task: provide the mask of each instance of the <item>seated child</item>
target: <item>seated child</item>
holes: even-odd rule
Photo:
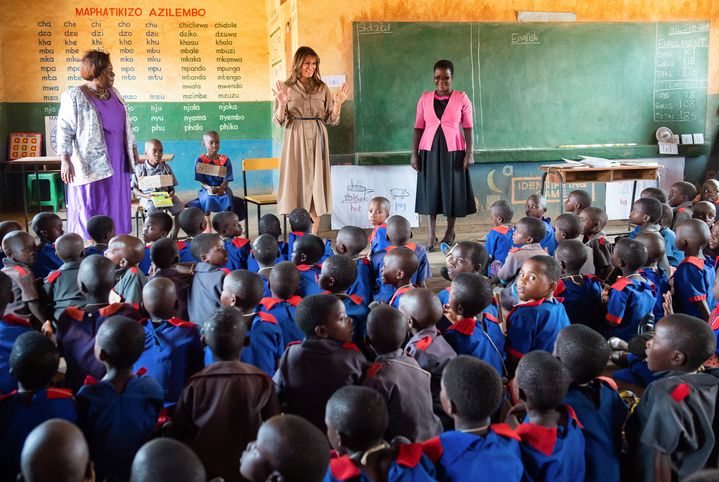
[[[105,256],[112,261],[116,268],[116,283],[113,289],[114,293],[117,295],[125,302],[139,307],[142,301],[142,290],[146,282],[146,276],[139,270],[138,265],[145,255],[145,249],[141,240],[133,236],[125,235],[119,235],[110,240]]]
[[[85,435],[99,480],[128,480],[134,454],[152,436],[163,402],[162,388],[151,376],[135,376],[131,368],[143,352],[145,333],[142,327],[136,320],[120,316],[113,316],[100,326],[96,340],[95,356],[105,366],[106,375],[100,380],[87,381],[77,394],[78,425]]]
[[[368,211],[368,217],[372,231],[368,238],[370,245],[370,256],[376,252],[386,249],[390,244],[387,234],[387,226],[386,222],[389,217],[390,209],[390,201],[384,197],[375,197],[369,202]]]
[[[382,285],[393,288],[393,293],[388,302],[389,305],[398,308],[403,295],[416,287],[411,281],[418,268],[419,264],[416,254],[408,248],[400,247],[387,252],[383,258],[383,265],[381,271]]]
[[[303,297],[315,294],[319,294],[322,290],[319,288],[318,281],[320,270],[320,266],[318,266],[322,259],[324,251],[324,244],[320,238],[311,234],[306,234],[296,240],[290,245],[293,249],[291,256],[291,260],[297,267],[300,273],[300,286],[297,294]]]
[[[652,198],[656,199],[663,204],[667,203],[667,194],[661,189],[657,187],[648,187],[643,189],[640,194],[640,198]]]
[[[56,255],[54,242],[64,233],[63,228],[63,221],[57,214],[49,212],[41,212],[33,217],[32,224],[32,229],[40,239],[40,243],[37,247],[37,253],[35,262],[32,267],[35,278],[45,278],[50,272],[59,268],[63,263],[61,259]]]
[[[600,327],[598,308],[602,301],[602,282],[594,275],[582,275],[580,270],[586,259],[586,246],[577,239],[569,239],[560,242],[554,256],[559,264],[561,271],[561,275],[553,294],[563,305],[567,314],[570,323],[580,323],[595,328]]]
[[[186,233],[187,237],[183,240],[177,242],[177,246],[179,253],[181,263],[196,263],[200,261],[193,256],[191,250],[191,243],[194,238],[200,234],[206,231],[209,224],[202,210],[196,207],[187,207],[178,216],[178,223],[181,229]]]
[[[183,443],[171,438],[158,438],[144,444],[136,454],[132,462],[130,482],[207,482],[207,476],[203,465],[199,458],[192,449]]]
[[[446,364],[457,355],[454,350],[438,331],[436,325],[442,317],[443,311],[438,299],[431,290],[418,288],[409,291],[402,298],[399,309],[407,319],[411,337],[405,346],[404,353],[417,361],[420,367],[431,374],[431,388],[434,413],[440,417],[445,428],[451,426],[451,420],[444,414],[440,400],[440,383],[443,370]]]
[[[297,325],[295,321],[295,315],[296,309],[302,298],[296,294],[300,281],[299,271],[295,265],[288,261],[283,261],[271,268],[269,279],[271,291],[271,296],[262,298],[260,302],[263,311],[274,316],[278,323],[282,333],[282,346],[285,347],[294,341],[300,341],[304,338],[304,334]]]
[[[284,406],[284,412],[300,415],[324,431],[324,411],[326,403],[334,392],[341,387],[358,383],[365,367],[366,360],[360,351],[351,341],[353,333],[353,321],[345,312],[345,306],[335,295],[321,294],[304,298],[298,305],[295,316],[297,325],[305,333],[305,339],[300,343],[289,344],[280,361],[278,369],[273,378],[280,401]]]
[[[491,205],[490,212],[490,218],[494,227],[489,232],[486,238],[485,245],[490,261],[488,272],[488,276],[495,276],[504,263],[512,246],[512,228],[511,224],[513,216],[513,209],[510,203],[505,200],[498,200]]]
[[[639,234],[645,232],[654,232],[659,230],[659,224],[662,214],[662,210],[660,202],[653,198],[648,197],[646,198],[641,198],[635,201],[630,212],[629,219],[630,223],[636,227],[626,236],[631,239],[635,238]]]
[[[525,206],[525,215],[528,217],[533,217],[542,221],[546,230],[544,237],[536,240],[546,251],[549,255],[553,255],[557,242],[554,233],[554,228],[551,223],[551,218],[545,217],[544,216],[547,210],[547,201],[541,194],[533,194],[528,197]],[[523,243],[518,243],[513,240],[513,244],[516,246]]]
[[[214,233],[203,233],[196,236],[193,240],[191,247],[192,256],[199,260],[191,283],[188,299],[188,308],[189,320],[200,326],[208,315],[220,306],[220,297],[224,280],[229,270],[223,268],[227,263],[227,254],[221,239],[219,235]]]
[[[713,225],[716,217],[716,205],[710,202],[706,201],[699,201],[693,205],[692,212],[693,210],[692,218],[701,220],[705,222],[710,228],[710,230]]]
[[[210,225],[210,214],[214,212],[231,211],[234,206],[234,196],[228,184],[234,180],[232,164],[228,156],[219,153],[220,143],[219,134],[215,131],[208,131],[203,134],[203,146],[206,150],[205,154],[199,156],[195,162],[195,180],[199,182],[202,188],[198,192],[199,206],[204,213],[207,225]],[[202,168],[207,166],[218,168],[218,175],[207,174],[200,172]]]
[[[487,323],[480,315],[490,305],[493,298],[492,289],[487,280],[478,274],[464,273],[458,273],[452,281],[452,288],[447,305],[444,308],[445,315],[452,324],[444,333],[445,338],[457,354],[474,356],[491,365],[497,371],[500,376],[505,375],[504,361],[506,357],[504,350],[504,341],[501,329],[496,323],[491,322]],[[490,330],[499,331],[494,336],[490,335]],[[499,343],[495,342],[497,338]]]
[[[143,241],[145,245],[144,259],[137,265],[140,270],[146,277],[149,273],[152,262],[151,259],[151,248],[153,243],[161,239],[169,236],[173,228],[173,222],[171,217],[164,211],[155,211],[146,217],[143,226]]]
[[[621,272],[621,276],[611,286],[607,295],[606,314],[605,319],[608,324],[601,332],[607,337],[616,337],[627,341],[651,326],[647,322],[651,319],[656,299],[651,284],[637,271],[647,264],[648,252],[644,244],[634,239],[625,239],[618,240],[614,247],[612,259],[614,267]]]
[[[110,303],[109,298],[115,282],[115,267],[110,260],[98,255],[91,255],[82,260],[77,274],[78,284],[84,300],[82,309],[72,306],[68,307],[60,316],[57,322],[56,333],[57,344],[61,355],[65,358],[67,365],[65,385],[75,392],[81,387],[86,376],[89,375],[96,379],[101,379],[105,373],[105,367],[94,356],[95,337],[100,326],[110,317],[115,315],[140,319],[136,308],[126,303]],[[43,331],[53,332],[46,322]]]
[[[715,205],[719,202],[719,181],[715,179],[711,178],[704,181],[702,185],[701,192],[701,201],[707,201]]]
[[[16,380],[10,373],[10,363],[9,365],[10,354],[16,339],[22,334],[33,330],[32,326],[27,320],[8,314],[0,317],[0,395],[9,393],[17,388],[17,384]],[[0,313],[4,313],[6,306],[13,301],[12,282],[10,278],[4,273],[0,271]]]
[[[90,218],[87,223],[87,231],[93,241],[93,244],[85,249],[84,257],[94,254],[104,255],[104,253],[110,240],[115,237],[115,226],[114,221],[111,217],[103,215],[97,215]]]
[[[0,261],[6,257],[1,245],[2,245],[2,241],[6,235],[13,231],[19,231],[23,229],[20,224],[15,221],[0,221]]]
[[[164,278],[169,280],[174,284],[177,297],[176,317],[182,320],[189,320],[188,307],[188,298],[189,290],[192,279],[192,275],[178,269],[179,253],[176,242],[169,238],[161,238],[152,245],[150,254],[152,262],[155,266],[155,272],[147,281],[159,278]]]
[[[360,254],[367,246],[368,239],[364,230],[356,226],[344,226],[338,231],[335,243],[335,250],[337,254],[347,256],[351,258],[355,261],[357,268],[357,277],[355,281],[347,291],[348,294],[359,296],[368,303],[372,300],[373,287],[374,279],[372,275],[372,269],[371,262],[369,258]],[[386,229],[384,235],[386,238]]]
[[[357,275],[357,267],[354,261],[349,257],[340,255],[333,255],[326,259],[322,265],[320,276],[318,282],[320,289],[332,293],[340,299],[345,306],[346,314],[352,318],[354,326],[354,332],[353,341],[361,350],[365,351],[366,322],[369,313],[368,302],[357,295],[350,295],[346,292],[355,282]]]
[[[683,220],[692,218],[692,202],[697,193],[695,185],[687,181],[679,181],[672,184],[668,198],[668,204],[673,208],[673,217],[671,229],[675,230],[676,226]]]
[[[2,242],[2,247],[6,257],[2,260],[3,264],[2,272],[6,274],[12,281],[13,300],[6,306],[5,315],[11,315],[25,320],[37,328],[47,319],[44,307],[41,303],[38,290],[32,269],[36,259],[36,247],[33,237],[24,231],[13,231],[6,235]]]
[[[59,237],[55,243],[57,256],[64,262],[59,269],[53,271],[45,278],[43,290],[48,302],[48,311],[53,320],[57,320],[63,311],[69,306],[75,306],[80,307],[85,303],[77,282],[77,275],[80,263],[83,259],[84,241],[81,236],[73,233],[68,233]]]
[[[594,264],[594,274],[601,279],[606,279],[610,274],[613,268],[611,261],[612,244],[608,240],[603,230],[608,221],[606,212],[602,208],[590,207],[583,210],[579,216],[582,222],[582,242],[592,250],[592,256]]]
[[[224,306],[231,306],[237,308],[244,318],[248,328],[247,333],[248,346],[242,351],[241,360],[262,370],[270,376],[276,372],[277,362],[283,353],[284,347],[282,331],[276,319],[271,314],[257,310],[263,295],[263,286],[258,274],[243,270],[236,270],[227,275],[224,280],[220,302]],[[212,353],[208,350],[205,359],[206,364],[210,364],[213,360],[207,356]]]
[[[294,252],[294,244],[297,239],[311,233],[313,222],[309,212],[303,208],[294,208],[288,216],[291,231],[288,236],[287,245],[287,260],[291,257]],[[325,259],[333,254],[330,241],[326,239],[323,243],[324,252],[319,262],[321,263]]]
[[[605,339],[593,329],[580,325],[571,325],[560,332],[555,345],[554,354],[564,366],[569,376],[570,385],[563,402],[573,408],[582,424],[585,438],[585,460],[586,466],[585,481],[598,482],[613,480],[617,481],[621,480],[620,463],[622,444],[622,428],[628,414],[628,408],[617,392],[616,384],[610,379],[601,376],[609,360],[611,351]]]
[[[702,252],[710,238],[710,231],[704,222],[694,219],[687,219],[678,223],[676,230],[676,247],[684,253],[685,257],[679,265],[673,275],[673,305],[675,313],[682,313],[697,317],[706,321],[709,319],[709,313],[714,309],[716,302],[712,292],[716,272],[713,264],[706,261]]]
[[[510,373],[513,373],[517,362],[532,350],[552,351],[557,336],[560,330],[570,324],[565,308],[553,295],[560,277],[561,270],[558,262],[550,256],[534,256],[525,261],[521,268],[517,277],[517,289],[520,302],[511,310],[506,319],[507,331],[507,349]]]
[[[235,308],[225,307],[212,312],[202,330],[203,341],[211,351],[215,361],[190,378],[174,410],[172,435],[187,444],[199,457],[206,469],[208,478],[222,477],[228,480],[238,480],[238,461],[246,445],[257,438],[257,432],[263,422],[280,413],[279,406],[272,381],[262,370],[240,361],[241,352],[246,343],[246,333],[247,325],[241,312]]]
[[[270,418],[259,428],[256,440],[248,444],[240,460],[240,474],[250,482],[266,482],[274,477],[282,481],[323,482],[329,463],[330,453],[326,435],[306,420],[298,416],[286,414]]]
[[[719,262],[719,222],[715,221],[715,222],[710,228],[710,239],[707,245],[703,250],[703,253],[708,262],[709,262],[716,266]]]
[[[251,248],[251,244],[249,239],[241,237],[243,230],[239,217],[233,212],[226,211],[215,214],[212,219],[212,227],[221,237],[223,241],[225,249],[228,255],[228,261],[226,267],[231,270],[242,269],[247,269],[247,262]]]
[[[135,195],[139,200],[141,205],[148,214],[162,210],[168,210],[175,218],[175,229],[171,230],[173,238],[176,238],[179,227],[177,220],[177,215],[184,209],[184,204],[175,194],[175,187],[179,184],[170,166],[163,159],[163,147],[161,141],[157,139],[150,139],[145,142],[144,148],[145,152],[145,161],[140,163],[135,164],[131,182],[131,186]],[[141,189],[139,179],[148,176],[171,176],[171,185],[166,186]],[[172,206],[161,208],[157,208],[152,200],[152,195],[158,193],[166,193],[172,201]]]
[[[491,424],[491,416],[499,409],[503,391],[502,382],[496,371],[489,365],[473,357],[461,355],[448,363],[442,376],[441,387],[442,405],[445,411],[454,421],[455,430],[445,432],[437,437],[423,443],[425,452],[435,464],[437,469],[437,480],[450,482],[472,480],[491,480],[513,482],[519,482],[524,474],[518,436],[507,424]],[[480,390],[483,396],[476,396]]]
[[[91,482],[95,480],[92,462],[89,457],[89,450],[83,434],[76,425],[65,420],[59,419],[51,419],[37,426],[26,438],[21,457],[21,470],[23,482]]]
[[[583,190],[572,190],[569,194],[564,206],[564,210],[569,213],[572,213],[579,216],[583,210],[591,206],[592,202],[591,195],[587,192]]]
[[[711,329],[705,322],[684,314],[673,314],[659,321],[656,326],[654,338],[647,343],[647,362],[650,370],[655,372],[668,371],[667,376],[651,383],[644,392],[640,401],[627,423],[626,431],[629,444],[629,456],[635,472],[633,480],[651,481],[658,480],[679,480],[716,462],[710,459],[715,454],[716,434],[717,393],[719,380],[714,373],[697,373],[698,368],[715,352],[715,340]]]
[[[272,296],[268,281],[272,271],[276,263],[282,262],[282,258],[278,256],[279,248],[276,238],[269,234],[263,234],[254,239],[250,254],[257,268],[256,270],[249,270],[257,273],[262,279],[264,286],[264,297]]]
[[[10,373],[17,381],[18,389],[0,397],[0,480],[7,481],[15,480],[20,468],[21,451],[26,438],[38,425],[50,419],[63,419],[72,422],[76,422],[76,412],[71,391],[49,387],[52,377],[56,374],[59,361],[57,349],[51,340],[36,331],[29,331],[19,336],[15,341],[10,357]]]
[[[259,221],[258,226],[259,236],[266,234],[270,235],[278,244],[277,262],[286,261],[289,259],[287,251],[287,242],[279,239],[282,233],[279,219],[273,214],[268,213],[262,216]],[[258,264],[254,257],[254,253],[251,251],[247,261],[249,271],[258,272],[259,268]]]
[[[565,213],[557,217],[555,221],[555,238],[558,245],[561,241],[575,239],[580,240],[582,233],[582,220],[577,214]],[[593,255],[593,250],[588,246],[584,246],[587,253],[587,257],[584,264],[580,268],[580,275],[595,275]]]
[[[653,284],[654,290],[655,302],[653,312],[655,320],[659,320],[665,316],[663,305],[664,301],[664,295],[670,291],[670,287],[669,278],[666,271],[658,266],[658,260],[662,258],[663,253],[665,253],[664,240],[658,233],[650,232],[646,232],[638,235],[635,239],[641,242],[646,247],[648,255],[646,263],[638,272],[643,278]]]
[[[412,441],[423,441],[442,433],[442,426],[439,419],[433,412],[431,385],[431,375],[420,367],[416,360],[402,353],[402,345],[406,339],[408,330],[407,322],[403,314],[394,308],[381,304],[369,314],[367,325],[367,343],[377,355],[375,361],[367,370],[361,384],[377,390],[386,401],[390,417],[388,427],[384,435],[386,441],[400,436]]]
[[[327,437],[339,456],[330,460],[330,469],[324,481],[330,482],[350,480],[364,482],[379,480],[394,482],[410,480],[415,481],[434,481],[435,471],[433,464],[423,453],[421,445],[411,444],[398,444],[392,447],[383,439],[389,424],[389,412],[382,396],[373,389],[365,387],[344,387],[335,392],[328,402],[326,411]]]
[[[143,369],[158,382],[162,390],[165,407],[174,407],[184,387],[186,380],[204,367],[204,358],[200,335],[197,325],[177,318],[177,295],[174,283],[167,278],[157,277],[147,283],[143,289],[143,307],[150,317],[140,321],[144,328],[144,350],[132,368],[136,371]]]
[[[676,235],[670,226],[673,218],[673,209],[666,203],[662,205],[662,217],[660,221],[660,233],[665,241],[665,249],[668,262],[673,267],[677,267],[684,257],[684,253],[676,247]]]
[[[525,471],[525,480],[571,482],[585,479],[585,438],[582,432],[583,427],[571,406],[562,404],[568,389],[570,380],[567,371],[559,360],[550,354],[543,351],[533,351],[524,356],[517,366],[516,377],[512,386],[515,400],[521,400],[527,413],[524,421],[514,429],[521,439],[521,450]]]

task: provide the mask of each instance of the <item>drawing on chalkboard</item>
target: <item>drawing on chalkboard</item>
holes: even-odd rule
[[[390,193],[394,201],[395,200],[401,201],[410,196],[410,194],[407,189],[401,188],[392,188],[391,190],[390,188]]]
[[[374,190],[366,187],[358,181],[351,180],[349,185],[347,186],[346,193],[344,197],[343,204],[348,204],[363,203],[369,200],[367,195],[374,192]]]

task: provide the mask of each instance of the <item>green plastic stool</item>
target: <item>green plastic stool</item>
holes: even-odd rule
[[[33,207],[37,207],[37,194],[38,184],[44,181],[48,183],[48,187],[47,191],[43,190],[40,184],[40,191],[41,195],[47,193],[49,197],[45,198],[41,197],[39,202],[40,206],[50,206],[56,211],[61,210],[65,203],[64,192],[61,182],[60,174],[57,172],[41,172],[37,174],[37,184],[36,181],[36,173],[27,174],[27,193],[29,206]]]

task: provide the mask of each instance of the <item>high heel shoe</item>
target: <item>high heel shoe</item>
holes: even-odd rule
[[[426,246],[425,244],[425,248],[428,252],[432,252],[435,251],[437,243],[438,243],[438,238],[436,237],[435,236],[433,242],[429,243]]]

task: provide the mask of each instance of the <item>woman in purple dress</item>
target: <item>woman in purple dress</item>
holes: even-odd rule
[[[87,81],[84,85],[72,88],[62,94],[58,116],[57,135],[58,151],[61,155],[61,178],[67,185],[67,209],[68,231],[78,233],[88,240],[87,221],[95,215],[108,215],[114,220],[116,234],[129,234],[131,229],[130,184],[134,164],[139,158],[126,104],[120,94],[113,87],[115,74],[108,53],[94,50],[86,52],[81,61],[81,77]]]

